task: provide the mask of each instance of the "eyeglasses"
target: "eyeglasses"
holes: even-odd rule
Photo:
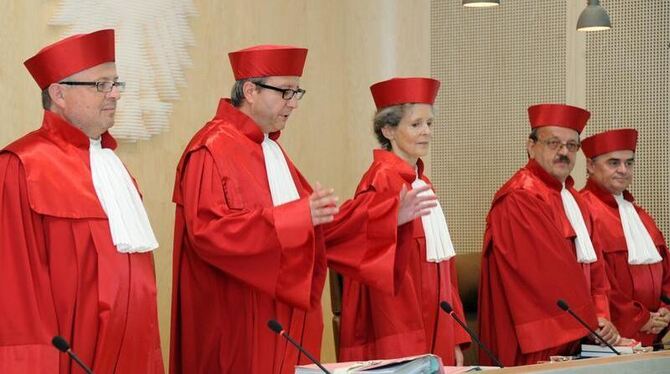
[[[111,92],[115,86],[121,93],[125,90],[126,82],[110,81],[83,82],[71,81],[58,82],[61,84],[76,86],[95,86],[98,92],[107,93]]]
[[[540,142],[544,144],[551,150],[558,150],[565,146],[568,151],[573,153],[578,151],[582,145],[578,142],[570,141],[564,143],[557,139],[552,138],[547,140],[536,140],[536,142]]]
[[[282,98],[285,100],[291,100],[295,95],[296,100],[300,100],[304,95],[307,92],[303,89],[298,88],[297,90],[291,89],[285,89],[261,83],[253,83],[256,85],[263,88],[268,89],[282,93]]]

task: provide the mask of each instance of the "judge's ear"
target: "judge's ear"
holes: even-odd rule
[[[588,175],[592,175],[594,173],[595,169],[595,164],[594,159],[588,158],[586,158],[586,166]]]
[[[257,87],[254,83],[250,81],[245,81],[242,87],[242,90],[244,94],[245,101],[246,101],[252,105],[255,100],[255,96],[258,91]]]
[[[391,141],[394,139],[395,131],[395,126],[385,125],[381,130],[384,137]]]
[[[57,105],[59,107],[65,107],[65,100],[64,98],[65,94],[63,85],[55,83],[49,86],[47,90],[53,105]]]
[[[528,138],[527,141],[526,150],[527,148],[527,154],[529,158],[530,159],[534,159],[534,147],[536,143],[536,141],[530,138]]]

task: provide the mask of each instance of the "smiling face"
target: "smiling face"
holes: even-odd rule
[[[264,133],[269,133],[283,130],[289,117],[294,109],[298,108],[298,102],[297,95],[289,100],[283,99],[281,92],[265,88],[258,86],[251,82],[246,82],[243,89],[244,90],[245,100],[240,108],[243,112],[251,117],[260,127]],[[266,79],[264,84],[283,89],[292,89],[297,90],[299,87],[299,77],[293,76],[273,76]]]
[[[120,98],[120,90],[114,86],[110,92],[98,92],[95,86],[72,86],[55,83],[48,88],[53,103],[52,110],[60,115],[91,138],[96,139],[114,125],[114,120],[117,102]],[[118,81],[115,63],[111,62],[101,64],[75,74],[61,81],[81,82]]]
[[[391,142],[391,150],[398,156],[412,165],[416,164],[418,158],[426,156],[429,151],[429,147],[432,135],[431,127],[434,119],[433,110],[432,106],[428,104],[413,104],[405,110],[403,116],[397,126],[385,126],[382,130],[383,135]]]
[[[634,166],[634,152],[631,150],[620,150],[600,155],[592,159],[587,159],[587,170],[590,178],[597,182],[603,188],[613,194],[620,194],[629,187],[633,180]]]

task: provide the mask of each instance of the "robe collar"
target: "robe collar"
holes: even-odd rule
[[[608,191],[604,188],[599,185],[596,181],[591,178],[588,178],[586,184],[585,189],[591,192],[598,198],[603,202],[613,208],[618,209],[618,204],[615,199],[613,194]],[[632,203],[635,201],[632,195],[628,190],[624,190],[623,195],[624,199]]]
[[[412,183],[417,177],[423,179],[424,165],[423,161],[419,158],[416,165],[416,170],[406,161],[399,157],[391,151],[376,149],[373,153],[374,161],[391,165],[407,183]]]
[[[252,141],[259,144],[263,142],[264,138],[264,133],[260,130],[260,126],[250,117],[232,105],[229,98],[222,98],[219,103],[215,117],[218,119],[231,119],[236,124],[236,128]],[[269,133],[269,139],[275,140],[279,138],[282,133],[279,131]]]
[[[88,150],[90,146],[90,138],[79,129],[56,113],[45,110],[41,129],[49,134],[49,138],[61,148],[69,144],[81,149]],[[102,133],[102,147],[114,150],[117,146],[117,142],[109,132]]]
[[[558,192],[562,190],[563,186],[561,182],[542,168],[542,166],[533,159],[529,159],[526,167],[530,172],[541,180],[544,184]],[[565,187],[568,189],[572,188],[574,184],[574,179],[570,176],[568,176],[565,181]]]

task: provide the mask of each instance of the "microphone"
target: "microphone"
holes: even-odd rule
[[[59,336],[54,336],[52,340],[52,344],[60,351],[69,355],[71,359],[75,361],[87,374],[93,374],[93,372],[87,365],[83,363],[80,359],[70,348],[69,344],[63,337]]]
[[[490,351],[488,347],[483,344],[477,337],[475,333],[462,321],[458,317],[449,303],[443,300],[440,304],[441,309],[451,316],[468,334],[495,364],[497,366],[501,368],[504,367],[497,357]]]
[[[321,369],[324,373],[331,374],[323,365],[308,352],[297,342],[287,334],[279,322],[273,319],[269,319],[267,323],[268,327],[273,331],[286,339]]]
[[[662,294],[661,293],[660,299],[665,303],[670,305],[670,297],[666,296],[668,295]]]
[[[622,354],[618,351],[610,344],[606,341],[597,333],[592,329],[576,314],[571,310],[566,302],[562,299],[558,299],[557,304],[559,308],[567,312],[574,318],[582,325],[592,334],[596,337],[602,342],[611,350],[617,355],[621,355]]]

